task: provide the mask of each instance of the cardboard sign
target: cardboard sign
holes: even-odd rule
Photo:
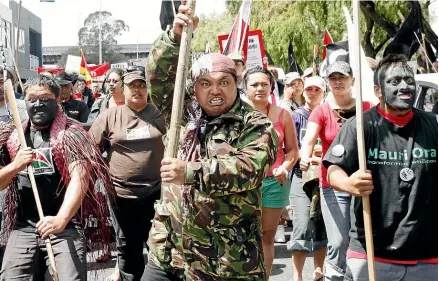
[[[250,30],[248,33],[247,52],[243,53],[246,54],[246,68],[248,69],[252,68],[256,66],[260,66],[266,68],[268,65],[268,61],[265,55],[265,51],[263,41],[262,30]],[[220,52],[223,53],[228,38],[228,34],[218,36],[218,40],[220,48]]]
[[[66,64],[65,71],[71,73],[80,73],[80,67],[82,58],[79,56],[68,55]]]

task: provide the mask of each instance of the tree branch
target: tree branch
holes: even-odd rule
[[[370,57],[375,58],[376,54],[372,43],[371,40],[372,31],[374,26],[374,22],[371,18],[367,17],[365,17],[366,23],[366,32],[364,33],[365,53],[367,57]]]
[[[391,37],[394,37],[399,27],[382,16],[377,13],[375,9],[375,4],[373,1],[369,0],[367,1],[360,1],[360,5],[361,9],[366,17],[368,17],[387,32]]]

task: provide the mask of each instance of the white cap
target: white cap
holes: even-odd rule
[[[305,89],[311,86],[315,86],[319,88],[323,91],[325,92],[326,90],[326,83],[324,79],[319,76],[311,76],[306,79],[304,85],[304,89]]]

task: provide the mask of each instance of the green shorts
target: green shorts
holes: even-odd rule
[[[289,205],[290,182],[288,178],[283,185],[279,184],[274,177],[266,177],[262,182],[262,207],[271,208],[283,208]]]

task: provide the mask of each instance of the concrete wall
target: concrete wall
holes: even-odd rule
[[[42,26],[41,19],[28,10],[22,6],[21,8],[20,23],[20,29],[24,31],[24,52],[18,51],[18,60],[17,62],[20,73],[22,79],[28,78],[37,74],[37,72],[30,69],[30,55],[33,55],[39,57],[38,65],[42,67]],[[12,16],[14,25],[13,32],[13,44],[15,50],[16,38],[16,28],[18,21],[18,10],[19,6],[18,2],[11,0],[9,3],[9,7],[12,12]]]

